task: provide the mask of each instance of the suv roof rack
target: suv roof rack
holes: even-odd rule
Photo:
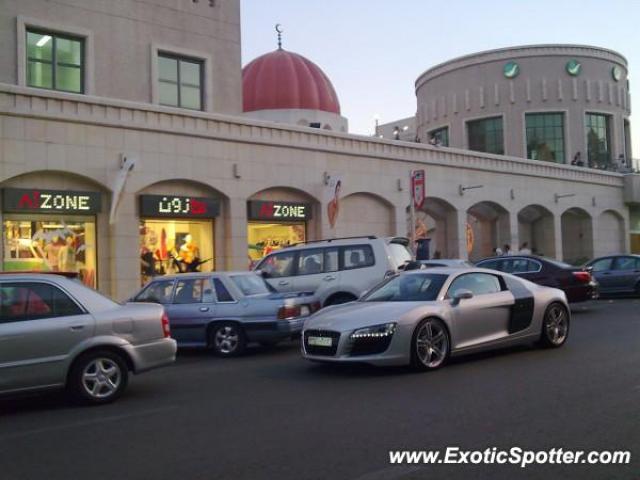
[[[374,235],[363,235],[359,236],[343,237],[324,239],[314,240],[300,242],[287,246],[290,247],[288,248],[302,245],[325,242],[331,243],[333,241],[345,240],[356,239],[367,239],[372,240],[378,238]]]

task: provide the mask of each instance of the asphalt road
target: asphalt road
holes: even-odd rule
[[[271,349],[255,349],[241,359],[221,360],[202,352],[183,352],[175,366],[134,377],[124,398],[110,406],[78,409],[58,394],[0,401],[0,480],[94,480],[333,479],[366,480],[391,479],[640,479],[640,300],[602,301],[575,309],[569,342],[559,351],[524,347],[458,359],[436,372],[417,374],[401,368],[339,367],[309,364],[300,358],[295,343]],[[481,450],[491,447],[545,450],[557,447],[578,450],[632,450],[630,466],[548,465],[527,467],[474,465],[390,466],[388,450],[443,449],[449,446]]]

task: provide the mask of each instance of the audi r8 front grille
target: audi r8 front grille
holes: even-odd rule
[[[340,337],[340,333],[331,331],[321,330],[308,330],[304,332],[304,348],[306,353],[310,355],[329,356],[333,356],[336,354]],[[310,337],[314,339],[331,339],[331,345],[327,346],[315,344],[310,344],[309,341]]]

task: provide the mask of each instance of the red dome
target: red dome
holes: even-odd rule
[[[329,79],[318,66],[301,55],[283,50],[277,50],[254,59],[243,70],[243,108],[244,112],[269,109],[301,109],[320,110],[340,114],[340,105],[334,89]]]

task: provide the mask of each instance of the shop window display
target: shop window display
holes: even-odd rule
[[[207,221],[148,220],[143,220],[140,226],[140,250],[141,276],[143,285],[153,277],[168,274],[214,270],[213,222]]]
[[[96,289],[96,230],[94,217],[66,216],[59,218],[35,214],[26,219],[23,215],[5,214],[3,248],[3,270],[14,272],[39,271],[60,272],[76,274],[85,285]]]
[[[253,267],[262,258],[272,252],[281,248],[306,241],[305,223],[285,224],[263,223],[250,223],[248,227],[249,256],[250,266]]]

